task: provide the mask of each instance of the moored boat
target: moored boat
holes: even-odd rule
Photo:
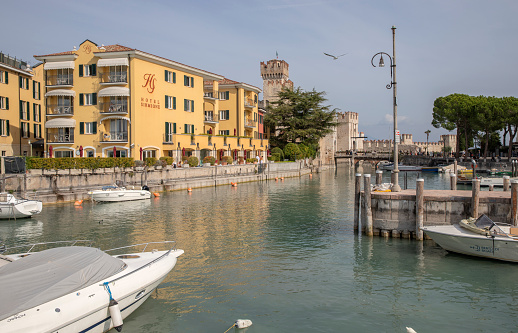
[[[88,193],[93,201],[100,202],[119,202],[124,201],[143,200],[151,198],[151,193],[147,187],[148,186],[140,187],[120,187],[113,185],[108,186],[103,186],[102,189],[89,192]]]
[[[42,210],[42,202],[38,200],[33,200],[17,198],[13,195],[9,193],[0,193],[0,219],[6,219],[27,218],[40,213]]]
[[[413,166],[398,164],[398,170],[401,171],[421,171],[422,167],[418,166]],[[380,165],[379,168],[381,170],[390,171],[394,170],[394,165],[393,163],[389,163],[389,164]]]

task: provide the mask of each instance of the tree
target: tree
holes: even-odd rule
[[[517,132],[518,124],[518,99],[514,97],[503,97],[501,101],[502,104],[503,116],[502,120],[504,129],[504,133],[503,135],[505,145],[505,140],[506,134],[509,134],[508,155],[510,158],[512,155],[512,144],[515,136]]]
[[[423,133],[425,133],[427,137],[427,141],[426,152],[428,156],[428,148],[429,134],[432,132],[429,130],[427,130]]]
[[[481,137],[481,144],[484,143],[484,158],[488,157],[489,146],[491,133],[495,132],[503,127],[502,117],[503,113],[501,99],[494,97],[477,96],[479,97],[471,97],[472,101],[471,105],[473,112],[475,129],[484,133]]]
[[[266,114],[264,119],[266,126],[275,130],[275,134],[271,138],[271,143],[276,146],[284,147],[289,143],[303,143],[308,146],[318,146],[319,139],[332,132],[336,124],[335,119],[336,109],[331,109],[331,107],[322,105],[326,100],[324,97],[325,92],[309,91],[305,91],[298,87],[294,90],[285,88],[278,93],[279,100],[271,103]]]

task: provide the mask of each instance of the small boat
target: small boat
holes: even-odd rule
[[[0,254],[0,300],[0,332],[105,332],[113,328],[120,332],[124,319],[142,304],[175,266],[177,259],[185,251],[175,249],[172,241],[139,244],[105,251],[89,246],[77,246],[85,241],[73,241],[64,246],[55,247],[37,252],[32,252],[34,245],[27,251],[10,255]],[[111,255],[107,252],[119,252],[143,246],[143,251],[135,251],[125,254]],[[160,243],[169,249],[162,251],[147,249]],[[65,242],[54,242],[59,245]]]
[[[491,185],[492,185],[495,187],[503,187],[503,178],[482,177],[481,177],[480,180],[480,186],[483,187],[487,187]],[[512,180],[518,179],[518,178],[513,177],[509,179]]]
[[[119,202],[124,201],[143,200],[151,198],[151,193],[147,186],[139,187],[121,187],[114,185],[107,186],[103,186],[102,189],[89,192],[88,193],[93,201],[100,202]]]
[[[422,167],[421,171],[423,172],[438,173],[440,168],[441,167],[437,166],[435,167]]]
[[[459,224],[422,227],[421,229],[440,246],[448,251],[462,254],[506,261],[518,262],[518,229],[507,224],[495,223],[484,214],[477,219],[472,218],[460,221]]]
[[[398,170],[401,171],[421,171],[422,167],[418,166],[413,166],[398,164]],[[388,164],[380,165],[379,168],[381,170],[391,171],[394,170],[394,163],[390,163]]]
[[[0,219],[9,219],[24,218],[28,218],[36,214],[39,214],[42,210],[42,202],[38,200],[33,200],[17,198],[11,194],[3,192],[5,193],[0,193]]]

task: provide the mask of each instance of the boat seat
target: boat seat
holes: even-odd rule
[[[509,235],[513,236],[517,236],[518,238],[518,227],[510,227],[509,234]]]

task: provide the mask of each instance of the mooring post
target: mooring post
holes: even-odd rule
[[[473,179],[472,182],[472,198],[471,202],[472,206],[472,217],[477,218],[478,218],[479,213],[478,212],[480,189],[480,179]]]
[[[511,224],[514,226],[518,226],[518,212],[517,214],[518,208],[518,180],[514,180],[512,181],[511,182]]]
[[[376,170],[376,185],[380,185],[382,183],[382,179],[383,171],[379,170]]]
[[[357,173],[355,176],[355,188],[354,209],[354,229],[356,232],[359,228],[360,209],[361,187],[361,174]]]
[[[424,179],[421,178],[416,180],[416,240],[423,240],[423,232],[421,229],[424,225]]]
[[[455,175],[457,175],[457,160],[455,157],[454,164],[454,170],[453,170]]]
[[[371,175],[369,174],[364,174],[364,189],[365,223],[365,234],[368,236],[373,236],[373,223],[372,219],[371,198]]]
[[[489,191],[494,191],[494,184],[490,184],[488,190]]]
[[[457,178],[456,174],[450,174],[450,189],[454,191],[457,190]]]
[[[393,186],[397,184],[395,184],[395,178],[396,180],[397,176],[392,170],[391,173],[391,182]]]
[[[510,183],[510,177],[508,176],[504,176],[503,179],[503,191],[509,191]]]

